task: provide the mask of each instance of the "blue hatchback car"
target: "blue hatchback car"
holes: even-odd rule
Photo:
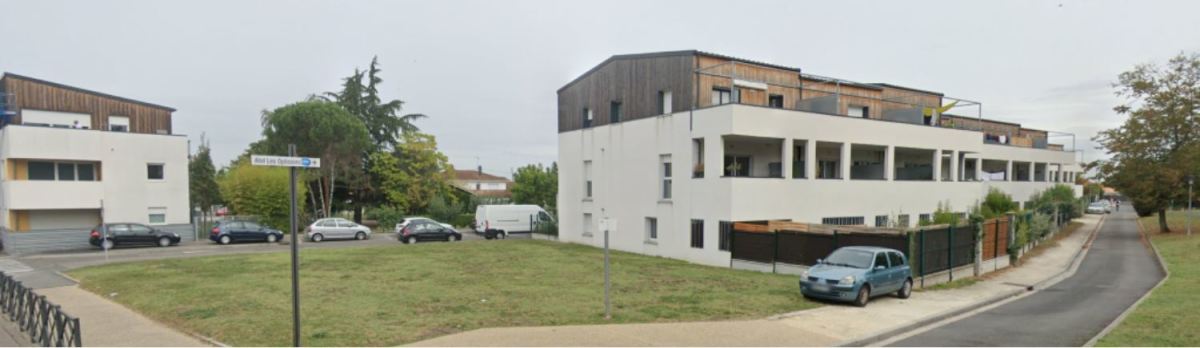
[[[858,306],[865,306],[870,298],[895,292],[899,298],[907,298],[911,295],[913,282],[909,265],[903,253],[894,249],[878,247],[852,246],[837,249],[826,258],[803,273],[799,283],[801,293],[806,297],[851,302]]]

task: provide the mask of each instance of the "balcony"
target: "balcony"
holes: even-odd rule
[[[100,209],[103,196],[103,184],[99,181],[47,181],[18,180],[14,181],[4,181],[0,186],[3,190],[4,208],[11,210],[79,209]]]

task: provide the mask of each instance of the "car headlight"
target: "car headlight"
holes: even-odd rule
[[[853,276],[847,276],[843,278],[839,281],[838,285],[844,286],[848,286],[853,285],[855,281],[855,277]]]
[[[810,273],[808,270],[804,270],[802,274],[802,279],[807,279],[809,277]]]

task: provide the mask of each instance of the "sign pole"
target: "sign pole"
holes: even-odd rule
[[[293,318],[293,347],[301,347],[299,282],[298,267],[298,248],[299,240],[297,226],[298,219],[297,215],[296,188],[296,167],[289,167],[290,185],[290,218],[291,248],[290,252],[291,262],[291,275]],[[296,149],[295,144],[288,144],[288,156],[295,156]]]
[[[604,235],[604,296],[605,318],[607,320],[611,319],[610,290],[610,267],[609,244],[609,232],[611,228],[611,220],[610,222],[605,214],[603,215],[604,225],[603,231]]]

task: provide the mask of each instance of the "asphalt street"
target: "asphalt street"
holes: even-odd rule
[[[1132,208],[1111,214],[1101,228],[1089,251],[1075,274],[1050,287],[996,307],[893,343],[894,346],[1082,346],[1103,329],[1156,284],[1164,275],[1158,266],[1152,252],[1140,237]]]
[[[228,245],[222,245],[206,240],[192,241],[185,236],[185,240],[178,245],[167,247],[148,246],[144,247],[118,247],[105,253],[99,249],[54,253],[49,253],[0,258],[0,271],[5,271],[28,287],[35,289],[74,285],[73,281],[57,273],[77,268],[108,263],[235,254],[281,252],[289,252],[290,245],[283,243],[236,243]],[[304,250],[319,248],[351,248],[401,244],[394,233],[374,233],[370,239],[361,241],[351,240],[329,240],[318,243],[303,241],[301,245],[302,255]],[[483,237],[469,230],[462,230],[463,242],[485,241]],[[514,234],[510,239],[529,239],[529,234]]]

